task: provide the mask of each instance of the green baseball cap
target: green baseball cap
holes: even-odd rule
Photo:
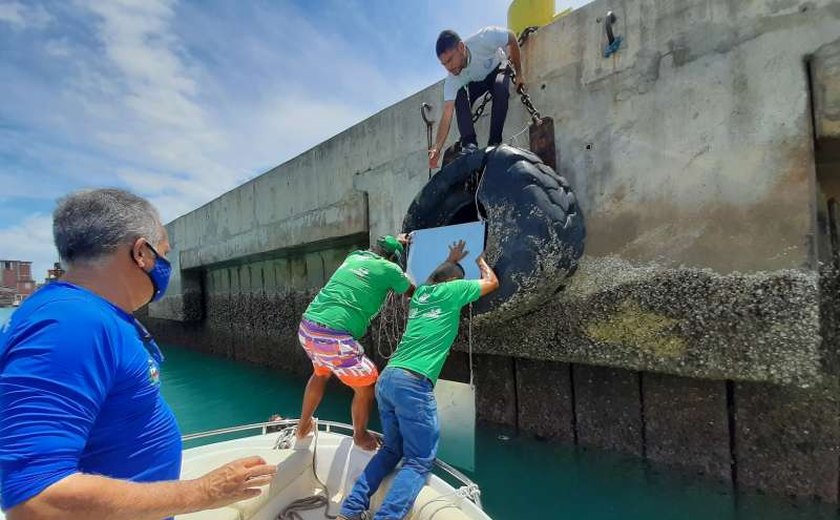
[[[397,239],[397,238],[391,235],[383,235],[378,238],[377,245],[385,252],[396,257],[398,261],[401,261],[404,254],[404,247]]]

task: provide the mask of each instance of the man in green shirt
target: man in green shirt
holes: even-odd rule
[[[323,396],[327,382],[333,373],[345,384],[354,389],[354,396],[351,408],[355,443],[363,449],[374,450],[378,442],[366,429],[374,394],[374,385],[378,376],[377,368],[366,355],[359,341],[365,334],[373,317],[377,314],[389,291],[411,295],[415,288],[400,266],[408,237],[387,235],[379,238],[369,250],[352,251],[304,312],[298,332],[300,342],[313,364],[313,372],[306,387],[297,432],[298,438],[304,438],[312,429],[312,417]]]
[[[433,389],[457,333],[462,308],[498,288],[498,279],[481,256],[477,260],[481,273],[481,280],[464,280],[464,269],[457,263],[465,257],[464,241],[450,247],[450,257],[434,271],[425,284],[417,288],[411,300],[407,327],[402,339],[388,365],[383,371],[376,386],[376,393],[384,435],[384,444],[371,460],[343,503],[339,519],[359,520],[369,507],[370,497],[375,493],[385,476],[392,472],[402,459],[403,463],[374,519],[402,519],[407,515],[433,467],[439,438],[439,425]]]

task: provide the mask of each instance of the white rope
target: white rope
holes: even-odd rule
[[[379,311],[378,318],[377,352],[383,359],[388,360],[392,357],[395,351],[395,347],[398,343],[401,335],[401,330],[404,326],[402,315],[407,313],[406,302],[402,297],[390,292]],[[388,354],[384,353],[382,347],[382,338],[385,334],[388,345]]]
[[[296,430],[296,426],[289,426],[280,431],[277,439],[275,442],[274,449],[278,450],[283,449],[291,449],[294,445],[294,439]]]
[[[279,513],[277,520],[306,520],[300,513],[306,511],[329,507],[329,501],[326,496],[320,495],[312,496],[296,500],[291,503]],[[330,516],[325,512],[326,518],[337,518],[337,516]]]
[[[293,501],[281,511],[277,517],[277,520],[305,520],[299,512],[317,509],[324,507],[324,517],[331,520],[338,518],[338,515],[331,515],[329,512],[330,502],[329,498],[330,494],[327,485],[320,478],[317,473],[317,446],[319,430],[317,418],[313,418],[312,467],[314,478],[323,490],[323,495],[315,495],[299,499]],[[297,427],[294,426],[283,429],[275,444],[275,449],[290,449],[290,440],[295,436]]]
[[[475,503],[480,496],[480,488],[474,483],[459,488],[449,493],[443,494],[436,498],[425,503],[413,516],[416,517],[420,517],[424,509],[430,505],[439,502],[444,502],[447,504],[435,512],[448,508],[456,508],[460,509],[459,505],[449,500],[450,497],[455,497],[469,500]]]
[[[317,446],[319,429],[317,418],[313,418],[312,468],[314,477],[323,490],[323,494],[318,494],[293,501],[279,513],[276,520],[305,520],[301,512],[324,508],[324,517],[330,520],[335,520],[339,516],[328,513],[331,502],[328,498],[330,494],[327,486],[317,474]],[[471,483],[436,498],[423,505],[414,516],[418,516],[428,506],[437,502],[447,502],[445,508],[459,508],[459,506],[447,499],[451,497],[457,497],[477,503],[481,493],[480,489],[475,483]],[[289,449],[293,447],[292,441],[295,437],[297,426],[290,426],[281,431],[273,449]],[[361,520],[370,520],[370,512],[366,511],[362,513]],[[470,329],[471,331],[472,307],[470,303]],[[472,361],[470,358],[471,372],[470,380],[472,386]]]
[[[471,302],[469,306],[468,339],[468,348],[470,376],[469,383],[471,389],[475,390],[474,377],[473,352],[472,328],[473,314],[473,305]]]
[[[393,351],[389,346],[389,351],[388,355],[385,355],[382,350],[382,340],[384,324],[382,314],[382,310],[380,310],[379,317],[379,323],[378,327],[379,329],[377,337],[377,352],[380,356],[386,360],[390,360],[393,355]]]
[[[479,221],[485,222],[485,220],[481,213],[478,197],[479,194],[484,181],[484,171],[482,170],[480,174],[481,176],[475,192],[474,200]],[[527,123],[520,131],[508,138],[508,144],[514,145],[525,150],[527,148],[521,145],[518,139],[523,133],[530,129],[531,123]]]
[[[521,130],[515,134],[508,138],[508,143],[512,145],[516,144],[515,145],[520,148],[524,148],[520,144],[518,138],[526,131],[530,128],[531,124],[527,123]]]
[[[474,200],[476,208],[476,213],[480,222],[485,222],[485,220],[481,213],[481,208],[479,203],[478,196],[483,185],[484,179],[484,175],[485,169],[480,172],[481,177],[480,177],[478,185],[475,191]]]

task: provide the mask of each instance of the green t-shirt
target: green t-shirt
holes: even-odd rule
[[[310,304],[304,314],[304,318],[321,324],[329,328],[350,333],[354,338],[359,339],[364,335],[372,319],[378,312],[390,290],[400,293],[405,293],[411,285],[410,280],[396,264],[370,251],[353,251],[345,260]]]
[[[388,366],[406,368],[425,375],[435,384],[457,334],[460,317],[460,310],[466,305],[479,299],[480,295],[480,284],[478,280],[455,280],[438,284],[420,286],[416,290],[410,303],[408,323],[404,335],[388,365]]]

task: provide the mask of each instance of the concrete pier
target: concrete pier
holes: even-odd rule
[[[578,270],[556,297],[527,316],[474,326],[479,419],[512,426],[550,440],[621,451],[732,483],[733,487],[838,501],[840,273],[840,0],[597,0],[531,35],[524,47],[524,72],[535,106],[554,119],[558,170],[571,182],[586,219],[588,242]],[[425,128],[418,109],[426,101],[439,114],[443,89],[439,82],[169,224],[175,271],[167,298],[149,308],[150,327],[162,339],[236,359],[303,373],[310,369],[295,336],[298,319],[314,293],[353,248],[366,247],[378,234],[398,231],[409,204],[427,180]],[[604,59],[603,15],[614,10],[623,44],[615,55]],[[505,136],[514,136],[526,125],[527,111],[512,97]],[[463,334],[446,368],[455,379],[467,373]],[[365,343],[372,354],[383,344],[375,322]],[[487,136],[488,116],[479,121],[479,139]]]

